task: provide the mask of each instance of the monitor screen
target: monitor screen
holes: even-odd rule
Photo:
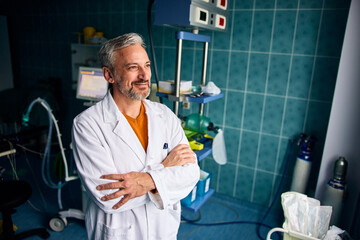
[[[89,67],[79,67],[79,74],[77,88],[77,93],[76,98],[81,99],[93,101],[100,101],[106,95],[108,88],[108,83],[105,79],[101,68]]]

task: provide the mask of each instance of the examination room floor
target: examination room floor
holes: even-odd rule
[[[193,239],[236,240],[257,240],[256,224],[240,223],[234,222],[260,222],[267,209],[224,195],[215,193],[200,209],[200,212],[194,213],[187,210],[183,210],[182,214],[186,219],[201,219],[195,223],[214,223],[233,222],[230,224],[205,226],[191,224],[183,221],[180,226],[178,237],[179,240],[184,239],[189,240]],[[18,228],[17,234],[33,228],[46,227],[50,235],[49,239],[60,240],[66,239],[77,240],[86,239],[86,232],[83,220],[78,220],[74,218],[67,218],[68,224],[62,232],[53,232],[49,227],[49,220],[56,215],[59,210],[57,198],[57,190],[47,187],[43,182],[41,175],[39,159],[34,160],[27,154],[28,158],[21,156],[16,156],[16,168],[19,179],[29,182],[32,185],[33,193],[29,201],[17,208],[17,212],[12,215],[14,225]],[[63,188],[61,192],[62,205],[64,210],[81,208],[81,197],[79,180],[75,180],[66,184]],[[272,210],[265,220],[265,224],[274,227],[280,227],[283,220],[282,214],[274,215]],[[269,230],[267,227],[261,227],[261,237],[266,240],[266,235]],[[8,161],[2,157],[0,165],[6,168],[8,173],[10,168],[7,165]],[[39,236],[26,238],[31,240],[41,239]],[[5,175],[6,179],[12,176]]]

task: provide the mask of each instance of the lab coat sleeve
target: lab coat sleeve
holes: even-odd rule
[[[158,208],[162,209],[165,208],[171,208],[182,199],[187,196],[197,183],[199,179],[200,175],[200,170],[198,164],[194,163],[195,164],[188,164],[183,166],[165,167],[156,167],[148,172],[152,177],[156,186],[157,192],[158,190],[157,196],[152,195],[150,198]],[[189,144],[180,123],[180,120],[171,112],[170,114],[172,122],[170,132],[170,151],[175,147],[180,144]],[[159,199],[161,199],[161,204],[159,204]]]
[[[113,180],[100,179],[100,176],[106,174],[113,173],[116,168],[112,159],[110,151],[107,148],[102,137],[103,133],[96,123],[90,118],[80,120],[75,117],[73,124],[73,130],[72,134],[73,140],[73,149],[74,157],[79,174],[83,184],[94,202],[106,213],[112,213],[124,211],[140,206],[149,201],[146,195],[136,198],[130,200],[120,208],[116,210],[111,208],[121,199],[119,198],[107,201],[102,201],[100,198],[105,195],[115,192],[117,190],[110,190],[100,191],[96,190],[97,186],[104,183],[113,182]]]

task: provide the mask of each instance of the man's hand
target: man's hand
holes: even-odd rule
[[[164,160],[162,163],[164,167],[181,166],[185,165],[189,163],[196,163],[196,154],[191,150],[190,146],[189,146],[185,144],[181,144],[172,149],[172,150]]]
[[[115,182],[104,184],[97,186],[97,190],[118,189],[119,190],[111,194],[102,197],[101,200],[106,201],[117,198],[124,196],[118,203],[113,206],[113,209],[117,209],[123,205],[128,201],[133,198],[141,196],[154,189],[155,189],[155,185],[153,180],[150,174],[141,172],[131,172],[126,174],[114,174],[104,175],[100,177],[103,179],[118,180],[118,182]]]

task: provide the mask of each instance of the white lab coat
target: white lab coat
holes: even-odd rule
[[[109,91],[104,99],[80,114],[74,119],[73,128],[74,157],[81,180],[87,191],[89,199],[85,217],[86,227],[89,239],[129,239],[133,240],[160,239],[176,239],[176,237],[180,222],[181,207],[179,201],[191,191],[199,179],[199,169],[198,164],[189,164],[182,166],[164,168],[161,163],[170,151],[179,144],[188,144],[187,139],[175,114],[165,105],[144,100],[144,104],[148,120],[148,147],[146,152],[124,116],[118,109]],[[120,200],[100,201],[101,197],[116,190],[97,191],[95,186],[112,181],[98,178],[104,174],[127,173],[132,171],[147,172],[151,175],[158,191],[157,195],[150,193],[130,200],[120,208],[115,210],[111,207]]]

